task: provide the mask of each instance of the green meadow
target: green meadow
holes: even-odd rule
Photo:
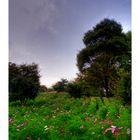
[[[33,100],[27,100],[23,102],[19,101],[13,101],[9,103],[9,140],[97,140],[131,140],[131,105],[123,105],[123,101],[119,99],[114,97],[108,98],[103,97],[102,101],[99,97],[87,97],[75,98],[71,97],[68,93],[49,93],[45,92],[40,94]]]

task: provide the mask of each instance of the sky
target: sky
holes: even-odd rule
[[[38,63],[41,77],[40,80],[41,84],[45,85],[49,87],[53,84],[58,81],[62,78],[65,78],[69,80],[73,80],[78,72],[78,69],[76,65],[76,57],[78,53],[84,46],[82,40],[85,32],[89,30],[102,20],[106,18],[114,19],[122,25],[124,33],[131,30],[131,0],[9,0],[9,61],[19,64],[25,63],[29,64],[33,62]]]

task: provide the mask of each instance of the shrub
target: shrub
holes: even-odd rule
[[[58,92],[62,92],[65,91],[65,88],[68,82],[66,79],[61,79],[61,80],[57,82],[57,83],[53,85],[53,89]]]
[[[47,87],[45,85],[41,85],[39,89],[40,92],[47,92]]]
[[[82,96],[82,88],[78,82],[72,82],[74,83],[69,83],[67,86],[67,92],[73,97],[78,98]]]
[[[9,65],[9,96],[10,101],[17,100],[34,99],[36,97],[39,90],[39,84],[40,86],[39,79],[40,77],[38,71],[38,65],[33,63],[29,65],[26,64],[18,65],[15,64],[10,62]]]
[[[127,72],[129,73],[125,73],[124,76],[121,81],[121,88],[120,95],[123,99],[124,100],[124,104],[131,104],[131,73]]]

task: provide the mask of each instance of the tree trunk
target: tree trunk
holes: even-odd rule
[[[107,98],[110,97],[109,82],[109,81],[106,77],[104,87],[106,96]]]

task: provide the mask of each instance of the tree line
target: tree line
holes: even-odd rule
[[[62,79],[52,86],[54,90],[59,92],[64,91],[69,92],[71,96],[78,97],[85,96],[89,96],[112,97],[114,96],[122,98],[126,103],[131,103],[131,32],[123,33],[121,24],[111,19],[104,19],[95,26],[84,34],[83,40],[85,47],[78,52],[77,57],[77,66],[79,70],[77,77],[74,81],[70,82],[66,79]],[[9,65],[9,91],[10,91],[9,95],[10,99],[16,99],[35,98],[40,90],[45,91],[48,89],[44,86],[41,86],[39,80],[40,76],[39,74],[38,65],[34,63],[29,65],[25,64],[21,65],[17,65],[10,62]]]

